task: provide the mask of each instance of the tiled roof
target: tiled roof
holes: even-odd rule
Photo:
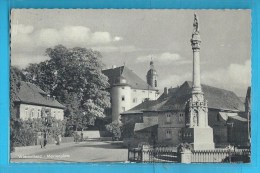
[[[21,84],[19,92],[16,99],[17,102],[25,103],[35,105],[45,106],[52,107],[60,108],[64,109],[66,107],[64,106],[56,100],[52,98],[47,99],[47,93],[42,90],[37,86],[34,84],[27,82],[22,81]]]
[[[241,122],[245,122],[249,121],[245,118],[237,115],[238,116],[232,116],[228,118],[230,118]]]
[[[102,72],[108,77],[108,81],[110,85],[111,86],[112,86],[116,83],[117,79],[121,76],[125,78],[127,80],[127,84],[129,84],[133,89],[152,90],[156,90],[148,84],[136,74],[131,70],[125,66],[121,66],[119,67],[103,70]]]
[[[134,131],[136,132],[139,131],[150,128],[158,126],[158,122],[147,122],[143,123],[135,123]]]
[[[204,94],[205,99],[208,101],[208,107],[213,109],[228,110],[240,111],[244,111],[244,105],[239,98],[234,92],[202,84],[202,90]],[[174,95],[170,97],[166,103],[162,106],[160,110],[182,109],[184,109],[186,103],[190,97],[191,96],[192,82],[186,81],[180,87],[175,93]]]
[[[134,114],[143,113],[145,111],[155,111],[159,109],[166,101],[167,100],[147,100],[145,101],[131,109],[122,113],[121,114],[121,115],[128,114]]]
[[[145,111],[161,111],[180,110],[184,110],[186,105],[186,103],[191,96],[192,82],[186,81],[178,88],[173,93],[169,93],[167,98],[164,96],[157,100],[153,101],[149,100],[142,103],[133,108],[125,112],[121,115],[128,114],[141,113]],[[205,98],[208,102],[208,108],[214,109],[225,110],[240,111],[244,111],[244,105],[236,94],[231,91],[226,90],[206,85],[202,85],[202,90],[204,93]]]

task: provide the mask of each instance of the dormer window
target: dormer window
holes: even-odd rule
[[[166,123],[170,123],[171,121],[171,115],[172,114],[168,113],[166,115]]]

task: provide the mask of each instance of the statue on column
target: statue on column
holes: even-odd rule
[[[194,13],[194,17],[193,30],[193,34],[198,34],[199,32],[199,25],[198,22],[199,24],[198,18],[196,14],[197,13]]]

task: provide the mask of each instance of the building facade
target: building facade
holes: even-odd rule
[[[122,118],[122,123],[125,124],[131,123],[129,130],[132,132],[128,133],[133,135],[131,136],[127,135],[126,141],[130,140],[127,138],[132,138],[132,142],[135,134],[137,133],[135,127],[136,123],[143,123],[145,115],[147,117],[151,114],[153,114],[154,119],[157,123],[158,136],[156,138],[158,144],[163,144],[176,145],[183,142],[183,137],[189,137],[188,135],[183,133],[183,128],[188,127],[189,125],[188,116],[186,116],[187,112],[186,104],[191,96],[192,86],[192,82],[186,81],[180,87],[168,89],[169,91],[173,90],[173,92],[165,92],[161,95],[159,99],[152,101],[147,101],[121,114]],[[216,147],[218,147],[231,143],[229,136],[229,131],[230,127],[229,122],[231,119],[231,117],[241,117],[241,114],[243,114],[245,109],[244,105],[239,98],[234,92],[210,86],[202,84],[201,86],[204,93],[204,97],[208,100],[208,124],[213,130],[213,139]],[[143,126],[148,127],[148,122]],[[155,126],[154,122],[151,126]],[[142,132],[139,130],[139,135]]]
[[[49,115],[57,119],[58,120],[63,120],[64,118],[64,109],[65,107],[56,100],[55,97],[52,97],[42,90],[37,86],[34,84],[27,82],[22,81],[20,87],[20,89],[15,101],[16,115],[16,117],[22,119],[20,120],[25,120],[45,117]]]
[[[157,73],[154,67],[153,62],[150,62],[151,66],[147,74],[147,82],[142,79],[131,70],[125,66],[117,67],[109,69],[103,70],[103,73],[108,77],[108,81],[110,85],[108,89],[110,94],[111,102],[111,107],[106,113],[107,115],[112,117],[112,121],[120,121],[120,114],[138,105],[146,100],[155,100],[159,97],[159,93],[157,87]]]

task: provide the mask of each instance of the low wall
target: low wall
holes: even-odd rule
[[[87,139],[85,138],[100,138],[100,134],[99,130],[85,130],[87,131],[83,131],[83,137],[83,138]],[[80,135],[81,135],[81,133],[82,131],[77,131],[77,134]]]

